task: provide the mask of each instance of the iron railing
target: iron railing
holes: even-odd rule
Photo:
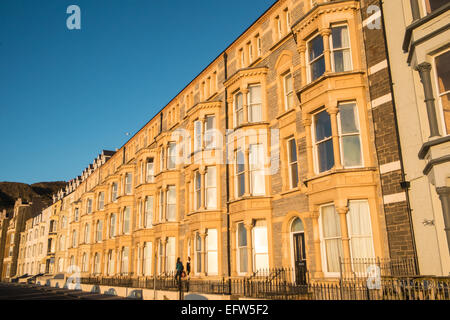
[[[273,269],[261,270],[249,277],[237,278],[225,278],[213,280],[193,279],[182,279],[180,283],[173,273],[152,277],[95,277],[81,278],[81,283],[86,284],[160,290],[165,291],[178,291],[205,294],[230,295],[237,297],[246,297],[260,299],[289,300],[450,300],[450,277],[446,277],[392,276],[385,275],[371,279],[367,277],[357,277],[342,279],[316,281],[303,284],[296,284],[294,277],[294,270],[287,268],[277,268]]]
[[[345,280],[351,280],[378,276],[381,277],[413,277],[418,275],[417,271],[416,262],[412,256],[408,258],[392,259],[371,258],[357,259],[349,259],[339,258],[340,270],[340,279]]]

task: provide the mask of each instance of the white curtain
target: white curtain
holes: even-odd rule
[[[258,122],[262,121],[262,105],[261,92],[261,88],[260,84],[255,86],[250,86],[249,88],[248,99],[248,116],[249,122]]]
[[[322,219],[323,239],[325,248],[327,267],[327,272],[339,272],[340,268],[339,263],[339,257],[343,256],[340,222],[338,214],[336,213],[334,205],[329,205],[321,208]]]
[[[207,256],[206,260],[207,260],[206,270],[209,275],[213,275],[218,274],[218,244],[217,229],[208,229],[207,233],[206,242]]]
[[[207,166],[206,177],[205,176],[206,183],[206,206],[208,209],[215,208],[217,207],[216,176],[216,167],[212,166],[208,167]]]
[[[352,258],[357,259],[370,258],[374,258],[374,252],[370,219],[370,215],[368,201],[349,201],[349,211],[347,215],[347,221],[350,239]]]
[[[253,241],[254,263],[254,271],[257,271],[261,269],[269,269],[268,241],[266,222],[262,220],[257,221],[253,229]]]
[[[166,213],[167,217],[166,217],[168,221],[175,221],[176,219],[176,197],[175,186],[170,186],[168,187],[167,196],[167,211]]]
[[[251,174],[251,182],[250,180],[251,187],[251,191],[253,195],[265,195],[265,186],[264,163],[264,149],[262,144],[259,144],[250,146],[249,163]]]
[[[143,256],[144,264],[144,275],[147,276],[151,275],[152,265],[152,242],[145,242],[144,249],[144,258]]]
[[[175,269],[176,260],[175,253],[175,237],[169,237],[167,241],[166,248],[166,271],[169,272],[174,271]]]

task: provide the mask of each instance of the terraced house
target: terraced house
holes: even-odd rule
[[[365,271],[364,261],[405,259],[411,262],[416,273],[416,248],[403,168],[393,165],[402,161],[393,101],[385,98],[390,92],[390,79],[375,72],[379,62],[388,59],[379,1],[340,0],[336,1],[280,0],[275,3],[231,44],[123,146],[114,152],[105,151],[78,177],[56,196],[51,208],[49,241],[49,269],[55,273],[80,272],[82,276],[95,275],[136,277],[158,275],[174,271],[177,256],[185,263],[189,256],[192,262],[191,278],[208,279],[250,276],[274,267],[294,268],[296,281],[332,279],[338,278],[342,272]]]

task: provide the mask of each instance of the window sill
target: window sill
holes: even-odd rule
[[[305,185],[309,184],[307,183],[321,178],[324,177],[340,173],[358,172],[361,171],[375,171],[378,169],[374,167],[358,167],[360,168],[337,169],[333,168],[325,172],[323,172],[319,174],[313,174],[315,175],[304,180]]]
[[[272,197],[273,196],[262,195],[258,195],[252,196],[254,195],[250,195],[248,196],[244,196],[236,198],[227,202],[230,204],[235,203],[240,201],[256,199],[271,199]]]
[[[360,74],[364,74],[365,72],[361,70],[350,70],[352,71],[339,72],[335,72],[325,73],[318,78],[314,80],[309,82],[305,85],[300,88],[296,91],[297,94],[301,94],[312,87],[327,79],[341,76],[346,75]]]
[[[269,125],[270,123],[266,121],[262,121],[258,122],[249,122],[241,124],[233,128],[234,131],[236,131],[243,128],[248,127],[260,125]]]
[[[200,210],[200,209],[189,212],[185,215],[189,216],[194,215],[199,213],[216,212],[221,210],[218,208],[214,208],[212,209],[206,209]]]

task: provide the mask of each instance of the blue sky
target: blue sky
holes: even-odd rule
[[[69,180],[77,176],[104,149],[113,150],[122,146],[130,137],[146,123],[271,5],[275,0],[229,0],[225,1],[205,0],[178,1],[134,0],[0,0],[0,181],[32,183],[43,181]],[[67,7],[74,4],[81,8],[81,30],[70,30],[66,27]]]

